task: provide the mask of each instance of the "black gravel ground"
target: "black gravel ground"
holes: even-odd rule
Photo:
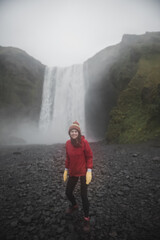
[[[65,156],[65,144],[48,145],[6,146],[0,146],[0,240],[56,240],[104,239],[113,240],[160,240],[160,234],[160,145],[149,143],[137,145],[107,145],[103,142],[91,143],[91,147],[93,151],[94,157],[93,179],[88,189],[88,195],[90,203],[91,231],[87,234],[83,232],[83,215],[79,182],[74,193],[81,208],[70,217],[65,216],[65,211],[68,206],[68,202],[65,195],[65,191],[66,183],[63,182],[63,176]]]

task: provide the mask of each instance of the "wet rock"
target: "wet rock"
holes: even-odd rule
[[[109,233],[109,236],[113,237],[113,238],[117,237],[117,232],[115,231],[113,231]]]
[[[159,217],[160,205],[159,191],[160,169],[159,160],[160,152],[160,148],[155,148],[147,145],[131,146],[106,145],[101,143],[91,143],[94,157],[93,164],[93,178],[91,183],[88,188],[88,193],[90,204],[90,214],[91,234],[85,235],[83,231],[83,211],[80,193],[80,185],[78,181],[75,191],[75,196],[79,205],[79,211],[68,217],[65,215],[65,211],[68,206],[68,202],[65,193],[66,183],[63,182],[63,174],[65,158],[65,148],[63,144],[48,146],[23,146],[8,148],[10,147],[0,149],[0,213],[0,239],[23,239],[46,240],[60,239],[77,240],[87,239],[96,240],[107,239],[111,240],[116,239],[122,240],[129,239],[143,240],[150,239],[159,240],[160,221]],[[15,152],[20,152],[24,154],[12,154]]]
[[[59,234],[63,233],[64,229],[63,227],[58,227],[57,230],[58,235]]]
[[[125,194],[121,191],[118,191],[117,194],[121,196],[121,195]]]
[[[160,162],[160,156],[156,156],[152,158],[152,161],[156,162]]]
[[[132,157],[137,157],[138,155],[139,154],[136,153],[132,154]]]
[[[18,152],[13,152],[14,155],[21,155],[23,153],[16,151]]]
[[[96,217],[94,216],[92,216],[90,220],[90,224],[93,226],[95,226],[96,222]]]
[[[18,224],[18,220],[15,220],[11,222],[11,227],[16,227]]]
[[[32,218],[33,217],[22,217],[21,220],[23,223],[27,223],[26,224],[31,222]]]

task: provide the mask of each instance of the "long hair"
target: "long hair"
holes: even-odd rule
[[[77,138],[76,139],[72,139],[71,137],[71,142],[73,146],[77,148],[82,146],[81,141],[81,134],[78,130],[78,134],[79,133]]]

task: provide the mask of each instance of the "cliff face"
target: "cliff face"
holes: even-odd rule
[[[124,35],[122,41],[117,45],[103,50],[85,63],[85,78],[88,84],[88,88],[86,96],[86,116],[87,128],[90,135],[95,134],[94,136],[103,138],[106,133],[107,139],[111,142],[128,142],[149,139],[160,134],[158,125],[159,113],[159,91],[159,73],[160,61],[159,57],[160,51],[160,33],[147,33],[141,36],[131,35]],[[146,129],[152,132],[153,125],[155,127],[155,134],[146,134]],[[136,125],[136,123],[141,116],[141,126]],[[131,121],[130,116],[134,116],[132,124],[126,124],[127,122]],[[146,113],[147,115],[147,124],[144,123],[143,119],[146,119]],[[135,131],[138,132],[137,136],[133,137]],[[126,114],[125,109],[127,108],[130,113]],[[133,132],[129,130],[134,125]],[[135,109],[135,105],[140,107],[139,108]],[[156,114],[156,119],[154,122],[153,120]],[[128,140],[124,139],[128,136]],[[136,91],[135,88],[140,90]]]
[[[110,69],[114,64],[117,60],[120,54],[120,45],[118,45],[104,49],[93,57],[88,60],[84,63],[84,70],[85,82],[87,86],[85,98],[86,108],[85,107],[86,122],[86,126],[87,134],[91,139],[104,138],[105,134],[106,128],[109,122],[109,113],[113,107],[116,103],[117,95],[117,90],[111,80],[110,75]]]
[[[41,100],[43,80],[44,74],[44,65],[43,65],[23,51],[15,48],[7,47],[0,47],[0,109],[2,116],[6,116],[15,117],[18,115],[24,117],[28,116],[36,120],[39,115],[40,108],[41,104]]]
[[[0,122],[0,126],[1,126],[0,130],[4,130],[4,126],[8,126],[9,122],[17,122],[17,125],[22,119],[26,119],[34,121],[38,121],[40,112],[43,82],[45,66],[38,61],[33,58],[23,51],[22,50],[10,47],[0,47],[0,115],[1,117]]]
[[[132,48],[137,59],[135,66],[133,66],[133,61],[132,57],[128,59],[128,63],[124,65],[123,62],[119,65],[113,75],[116,75],[116,72],[119,72],[118,77],[113,78],[117,87],[121,90],[119,94],[116,107],[112,109],[110,115],[111,119],[107,130],[106,137],[109,142],[126,143],[131,143],[143,141],[160,137],[160,34],[146,34],[145,38],[137,39],[140,41],[128,42],[128,43],[133,46]],[[125,84],[125,77],[129,71],[132,71],[135,67],[136,71],[133,71],[128,80]]]

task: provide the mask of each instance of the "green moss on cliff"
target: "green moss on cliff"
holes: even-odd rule
[[[117,105],[111,112],[110,117],[111,117],[107,132],[107,139],[109,142],[128,143],[133,143],[143,141],[154,138],[160,135],[160,54],[151,51],[142,56],[139,60],[137,66],[137,70],[135,74],[131,79],[126,88],[121,92],[119,96]]]

